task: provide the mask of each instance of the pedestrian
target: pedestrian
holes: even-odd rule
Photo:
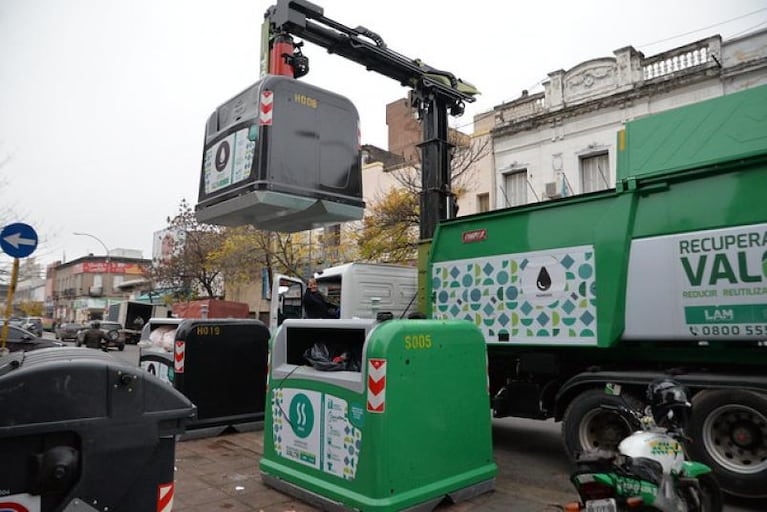
[[[303,305],[306,318],[338,318],[338,309],[337,305],[328,300],[319,290],[316,279],[312,278],[308,280],[308,286],[303,298]]]
[[[97,320],[91,322],[90,326],[83,334],[83,342],[87,348],[100,348],[104,351],[108,351],[108,342],[109,340],[105,334],[100,328],[100,322]]]

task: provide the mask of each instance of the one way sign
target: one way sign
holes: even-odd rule
[[[38,236],[34,229],[29,225],[22,223],[13,223],[4,227],[0,233],[0,247],[8,255],[15,258],[21,258],[26,257],[33,253],[37,246],[38,242]]]

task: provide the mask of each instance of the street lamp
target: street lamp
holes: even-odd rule
[[[109,250],[104,242],[98,237],[94,235],[89,233],[79,232],[73,232],[74,235],[81,236],[86,236],[92,238],[101,244],[104,249],[105,253],[106,274],[111,274],[110,263],[110,259]],[[106,300],[105,313],[109,308],[109,297],[107,294]],[[106,289],[106,283],[101,285]]]
[[[86,236],[94,239],[100,243],[104,249],[106,255],[105,262],[106,260],[107,271],[109,270],[109,266],[110,258],[109,251],[105,243],[101,239],[96,236],[92,234],[80,232],[73,232],[73,235]]]

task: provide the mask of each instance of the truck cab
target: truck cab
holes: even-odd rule
[[[378,312],[391,312],[395,318],[404,317],[415,312],[417,287],[417,268],[400,265],[370,263],[347,263],[325,269],[314,274],[320,292],[333,302],[340,306],[340,319],[363,318],[375,318]],[[273,280],[269,328],[273,331],[286,319],[297,319],[305,317],[302,301],[306,288],[306,282],[296,277],[277,274]]]

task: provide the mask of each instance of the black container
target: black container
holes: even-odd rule
[[[247,429],[251,424],[261,422],[264,418],[268,358],[269,330],[261,321],[250,319],[183,319],[176,328],[173,353],[142,349],[139,362],[140,366],[168,381],[197,406],[197,418],[187,424],[187,431],[215,426],[220,431],[228,427]]]
[[[194,416],[194,406],[182,394],[135,367],[123,363],[105,353],[82,348],[52,348],[0,356],[0,488],[3,492],[2,502],[11,503],[10,510],[38,510],[42,512],[56,512],[64,510],[108,510],[114,512],[134,512],[142,510],[164,510],[163,505],[173,496],[175,436],[184,432],[185,422]]]
[[[347,98],[285,76],[269,75],[222,105],[211,115],[207,123],[196,216],[200,222],[233,226],[250,224],[263,229],[292,232],[362,218],[363,208],[360,152],[359,147],[359,118],[356,108]]]

